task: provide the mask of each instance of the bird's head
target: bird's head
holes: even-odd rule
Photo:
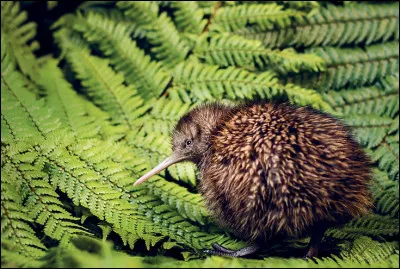
[[[224,117],[228,114],[231,109],[224,105],[217,103],[212,103],[199,106],[190,111],[179,120],[172,133],[172,154],[167,158],[135,182],[134,185],[139,185],[154,175],[165,169],[171,165],[183,161],[190,161],[199,164],[207,152],[210,146],[210,137],[211,133],[217,126]]]

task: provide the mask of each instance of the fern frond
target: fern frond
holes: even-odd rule
[[[370,152],[373,161],[378,163],[379,168],[387,172],[389,177],[394,180],[399,180],[399,146],[398,123],[398,116],[397,118],[397,131],[396,135],[387,136],[383,139],[375,150]]]
[[[33,22],[27,22],[28,15],[26,11],[20,11],[20,3],[16,1],[5,1],[1,3],[1,34],[6,36],[6,40],[19,67],[24,75],[28,75],[32,78],[39,76],[38,68],[38,62],[33,52],[39,48],[39,42],[32,40],[36,35],[36,31],[37,25]]]
[[[127,131],[127,127],[123,125],[116,125],[112,123],[112,119],[110,114],[102,110],[93,103],[86,100],[87,99],[81,99],[83,100],[82,104],[87,112],[87,116],[90,118],[94,118],[96,122],[102,125],[98,133],[102,140],[107,141],[109,140],[114,141],[119,141],[125,137]]]
[[[340,253],[345,257],[354,262],[365,263],[369,264],[383,261],[389,258],[394,254],[398,254],[398,250],[395,249],[398,248],[398,242],[386,242],[382,243],[365,236],[361,236],[351,243],[351,248]]]
[[[190,223],[176,211],[172,209],[169,205],[164,203],[152,195],[146,195],[140,194],[134,202],[139,205],[139,210],[145,212],[146,216],[150,219],[162,229],[162,233],[169,236],[172,239],[185,245],[195,251],[199,251],[206,248],[210,248],[212,242],[217,242],[224,245],[235,248],[246,245],[243,242],[237,241],[222,234],[218,233],[211,233],[201,231],[199,227]]]
[[[167,268],[205,268],[216,267],[239,268],[264,268],[268,267],[279,268],[319,268],[323,267],[328,268],[356,268],[360,267],[367,268],[374,268],[374,266],[381,267],[397,267],[399,254],[393,254],[386,258],[373,262],[365,259],[357,260],[356,261],[349,258],[342,259],[334,255],[327,257],[305,260],[305,259],[289,257],[284,259],[280,257],[270,257],[262,259],[235,258],[214,256],[208,257],[203,260],[195,259],[187,261],[179,261],[171,259],[167,257],[157,257],[154,262],[159,266]]]
[[[35,222],[43,226],[43,230],[46,235],[54,239],[59,240],[61,245],[67,246],[71,238],[76,235],[89,234],[86,230],[75,222],[77,219],[64,209],[62,204],[59,199],[59,196],[50,185],[47,181],[47,174],[42,172],[43,166],[43,160],[38,159],[38,153],[34,151],[29,151],[18,154],[5,153],[3,157],[6,163],[2,168],[10,179],[16,182],[21,180],[25,188],[29,188],[29,193],[24,194],[26,201],[22,204],[27,210],[27,215]],[[16,149],[20,147],[18,143],[13,145]]]
[[[199,7],[199,3],[195,1],[189,1],[185,2],[177,1],[171,1],[170,5],[174,10],[174,22],[177,28],[180,32],[193,34],[198,35],[203,31],[208,21],[204,19],[204,15],[203,11]]]
[[[329,103],[334,110],[343,115],[356,114],[372,114],[382,116],[388,116],[393,118],[395,115],[399,113],[399,102],[398,98],[399,94],[399,82],[398,77],[390,76],[379,81],[372,86],[358,89],[348,89],[336,92],[332,91],[328,93],[323,93],[323,99]]]
[[[377,237],[384,237],[386,236],[391,237],[399,235],[399,222],[398,218],[394,218],[390,216],[383,216],[376,214],[371,214],[352,221],[348,223],[342,227],[329,229],[324,236],[328,236],[340,239],[354,239],[362,235],[366,236]]]
[[[166,68],[171,69],[186,58],[190,48],[186,41],[181,38],[177,29],[169,16],[164,12],[158,15],[158,8],[148,8],[153,4],[147,4],[143,2],[130,2],[122,1],[117,3],[118,7],[124,10],[125,15],[134,19],[142,22],[147,31],[146,37],[152,46],[151,51],[155,56]]]
[[[69,145],[67,148],[70,154],[77,157],[93,170],[96,174],[100,176],[99,180],[103,184],[110,184],[115,190],[129,189],[134,181],[134,179],[139,177],[139,172],[142,172],[142,165],[144,164],[144,160],[140,159],[135,159],[134,156],[129,148],[111,141],[103,141],[96,139],[84,139],[86,140],[81,140]],[[130,170],[126,170],[129,166]]]
[[[143,235],[138,232],[138,225],[146,226],[148,237],[157,232],[156,227],[148,222],[125,200],[120,198],[123,194],[120,190],[114,189],[109,182],[102,182],[100,176],[92,169],[88,168],[84,162],[80,161],[77,157],[61,152],[53,152],[46,155],[49,165],[52,184],[59,188],[69,196],[76,205],[81,205],[89,209],[92,214],[101,220],[105,220],[112,225],[115,231],[129,232],[135,234]]]
[[[271,257],[260,259],[237,258],[213,256],[202,259],[178,260],[171,257],[161,256],[149,257],[131,256],[120,251],[116,251],[110,242],[104,242],[98,239],[82,237],[74,240],[75,248],[68,249],[56,248],[50,250],[44,262],[44,267],[65,267],[73,265],[77,265],[77,267],[90,267],[94,265],[99,268],[106,267],[110,264],[119,268],[135,268],[139,267],[154,268],[209,268],[213,267],[230,268],[263,268],[267,267],[304,268],[334,268],[341,267],[345,268],[360,267],[368,268],[391,267],[395,268],[398,267],[398,253],[386,255],[379,256],[379,261],[375,261],[368,259],[353,260],[348,257],[342,259],[335,255],[328,257],[313,259],[290,258],[284,259],[280,257]],[[380,245],[373,241],[372,246],[383,250],[383,252],[389,252],[393,251],[391,245]],[[363,238],[362,241],[369,242]]]
[[[145,160],[149,165],[154,167],[156,165],[166,158],[170,152],[171,148],[169,143],[170,139],[167,135],[152,133],[147,133],[141,130],[137,132],[132,132],[128,133],[126,139],[127,145],[131,147],[134,150],[135,158],[139,158]]]
[[[154,20],[159,12],[159,7],[156,1],[143,1],[141,2],[134,3],[122,2],[118,2],[117,5],[121,10],[123,10],[125,15],[129,17],[133,18],[141,25],[147,25],[154,21]]]
[[[155,102],[152,105],[151,111],[138,120],[138,124],[140,124],[142,130],[148,133],[155,133],[159,134],[168,135],[171,133],[173,127],[183,115],[189,111],[193,106],[189,103],[185,103],[178,101],[173,101],[165,99],[160,99]]]
[[[91,97],[95,104],[112,115],[112,122],[124,125],[130,129],[136,128],[135,120],[141,117],[145,111],[149,109],[149,105],[144,105],[144,100],[140,97],[138,92],[133,85],[126,86],[123,84],[124,80],[124,76],[120,73],[116,73],[109,65],[109,61],[95,56],[91,55],[89,50],[86,46],[80,45],[71,40],[66,56],[77,76],[81,81],[88,96]],[[82,65],[82,59],[85,59],[84,63]]]
[[[25,89],[23,82],[24,82],[21,74],[10,66],[1,75],[1,89],[2,106],[1,111],[4,124],[15,136],[16,139],[35,138],[45,137],[50,133],[59,128],[61,124],[59,120],[50,116],[49,109],[43,105],[45,101],[42,99],[37,102],[34,94]]]
[[[269,3],[267,4],[241,5],[235,6],[226,6],[218,9],[212,24],[209,30],[216,30],[228,32],[238,31],[238,29],[242,29],[249,25],[251,26],[256,25],[265,30],[270,30],[275,27],[279,27],[283,28],[290,25],[291,19],[305,15],[305,13],[296,10],[288,9],[283,9],[283,7],[274,3]]]
[[[263,98],[267,97],[268,99],[272,99],[273,97],[286,96],[291,103],[301,106],[309,105],[317,109],[330,113],[334,112],[333,111],[329,104],[324,101],[319,93],[312,89],[303,88],[299,86],[294,84],[289,83],[285,85],[279,85],[270,89],[270,91],[265,91],[265,89],[263,94],[258,89],[257,91],[259,95]]]
[[[399,12],[398,3],[385,3],[387,4],[375,5],[364,4],[362,5],[353,5],[342,7],[332,5],[319,9],[317,13],[312,14],[311,16],[295,17],[294,22],[283,27],[266,31],[260,27],[255,27],[239,29],[235,33],[248,39],[255,39],[259,40],[266,46],[271,48],[282,47],[300,47],[323,46],[337,46],[365,44],[368,45],[373,43],[382,42],[399,39]]]
[[[29,224],[33,220],[28,215],[28,210],[22,205],[20,195],[16,186],[16,185],[7,173],[3,172],[3,168],[2,166],[1,177],[1,242],[8,240],[8,241],[17,253],[27,257],[36,258],[42,257],[45,253],[46,248],[37,237],[34,231]]]
[[[174,78],[173,85],[170,91],[186,91],[195,98],[192,99],[203,101],[207,100],[236,99],[250,99],[258,96],[264,99],[283,98],[287,98],[294,103],[300,105],[305,105],[309,104],[319,109],[331,111],[330,107],[322,98],[318,93],[310,89],[305,89],[293,84],[280,85],[274,73],[266,71],[258,74],[251,73],[243,69],[228,67],[223,69],[216,65],[208,65],[188,61],[183,64],[178,65],[173,74]]]
[[[16,94],[22,95],[20,88],[13,92],[14,88],[7,88],[6,90],[2,90],[2,101],[9,98],[14,103],[13,108],[19,108],[18,115],[22,115],[25,119],[19,121],[24,122],[32,122],[36,132],[39,132],[43,136],[49,139],[41,142],[38,149],[40,156],[47,164],[49,168],[50,178],[53,186],[57,186],[60,190],[68,195],[76,205],[82,205],[90,209],[91,213],[102,220],[106,219],[110,223],[117,229],[122,229],[133,233],[136,231],[135,226],[141,224],[141,216],[137,215],[131,206],[124,200],[120,199],[122,192],[111,187],[109,182],[101,184],[100,175],[93,170],[89,168],[87,163],[68,149],[68,145],[72,142],[71,136],[60,136],[56,133],[53,135],[42,130],[48,130],[43,127],[45,123],[39,121],[32,111],[31,105],[36,103],[31,101],[18,99]],[[150,237],[155,228],[147,222],[146,225]],[[7,111],[2,106],[2,112]],[[10,93],[6,97],[3,93]],[[42,103],[41,107],[47,108]]]
[[[195,47],[194,53],[199,59],[204,59],[206,63],[224,66],[228,66],[232,65],[236,66],[262,69],[271,68],[284,74],[288,72],[299,72],[303,70],[316,71],[323,70],[324,64],[323,60],[313,54],[303,54],[297,53],[294,49],[290,48],[283,50],[274,50],[264,47],[259,40],[248,40],[236,35],[226,34],[213,35],[208,43],[205,39],[199,45]]]
[[[190,266],[247,267],[362,267],[381,266],[398,267],[399,167],[398,32],[398,2],[389,1],[371,3],[340,1],[319,3],[312,1],[297,3],[286,1],[267,2],[259,1],[197,1],[184,4],[176,1],[126,2],[99,1],[80,5],[76,14],[65,14],[52,25],[55,41],[62,52],[56,61],[53,48],[39,51],[49,56],[38,58],[34,57],[36,25],[27,21],[27,13],[21,10],[16,2],[1,3],[1,68],[2,266],[94,267],[101,267],[107,264],[124,267],[186,267]],[[318,258],[305,260],[299,258],[305,251],[309,238],[288,239],[268,247],[266,259],[250,259],[210,257],[204,259],[203,251],[216,242],[234,250],[247,245],[212,220],[196,187],[200,174],[193,163],[175,164],[138,187],[132,185],[142,175],[171,154],[171,132],[178,119],[201,102],[216,100],[229,104],[242,103],[248,99],[262,99],[313,107],[343,119],[371,159],[374,169],[371,190],[374,201],[373,213],[351,221],[343,226],[331,228],[327,233]],[[115,249],[128,251],[129,255],[117,253],[111,245],[92,238],[82,238],[82,234],[115,241]],[[185,262],[166,257],[179,255]],[[148,253],[157,257],[138,257]]]
[[[154,178],[151,183],[152,184],[148,184],[148,189],[150,193],[154,195],[159,196],[164,203],[168,204],[174,208],[185,218],[189,218],[190,220],[195,221],[203,225],[209,222],[209,214],[204,205],[202,197],[198,194],[189,193],[187,189],[176,184],[163,180],[159,177]]]
[[[5,115],[1,114],[1,141],[6,144],[10,144],[14,140],[16,135],[14,134],[12,129],[11,129],[10,125],[7,120],[4,116]]]
[[[294,78],[293,81],[306,87],[319,89],[321,91],[326,91],[330,89],[339,89],[345,87],[359,87],[364,85],[373,83],[377,80],[386,76],[395,75],[399,69],[399,42],[387,42],[387,43],[369,46],[364,49],[358,48],[353,48],[350,50],[347,48],[341,48],[325,47],[313,48],[307,51],[309,53],[314,53],[323,58],[326,64],[326,71],[318,73],[305,73]]]
[[[1,262],[3,268],[38,268],[45,264],[41,260],[34,257],[29,257],[22,253],[18,251],[18,246],[16,246],[13,239],[9,239],[1,238]]]
[[[133,38],[143,38],[146,36],[147,30],[140,22],[125,15],[121,10],[117,9],[103,8],[105,9],[97,9],[93,10],[91,9],[90,11],[100,15],[103,17],[107,17],[109,20],[117,22],[120,25],[124,25],[125,28],[126,26],[127,35],[132,37]]]
[[[350,126],[354,133],[359,143],[368,147],[369,148],[373,148],[377,146],[384,140],[386,136],[390,134],[390,130],[393,123],[392,119],[388,117],[382,117],[371,115],[347,115],[343,118],[345,118],[346,123]]]
[[[54,60],[49,60],[41,67],[41,72],[48,74],[36,82],[46,91],[46,99],[48,106],[52,108],[54,116],[59,118],[64,126],[65,126],[81,138],[88,138],[97,136],[102,125],[105,125],[102,119],[97,119],[92,115],[88,115],[88,112],[84,104],[86,101],[74,91],[71,84],[67,82],[58,66],[58,62]]]
[[[114,170],[111,161],[107,161],[108,155],[101,156],[98,152],[105,149],[104,145],[99,147],[96,151],[88,145],[78,144],[71,147],[67,147],[70,154],[67,159],[63,152],[54,153],[52,152],[46,155],[47,160],[51,168],[51,178],[52,184],[58,187],[70,197],[74,203],[79,204],[90,209],[92,214],[103,220],[105,220],[113,226],[113,230],[119,234],[125,243],[129,244],[132,248],[134,243],[137,239],[142,238],[146,241],[149,247],[153,245],[166,236],[173,238],[177,235],[156,222],[151,225],[142,219],[142,216],[150,214],[148,210],[142,212],[136,206],[132,207],[123,204],[127,201],[119,199],[123,193],[124,185],[133,183],[123,179],[129,175],[119,170],[116,165]],[[139,198],[132,200],[136,203],[144,197],[140,196]],[[82,152],[82,148],[87,149]],[[69,160],[69,163],[63,160]],[[190,240],[197,240],[193,238]]]
[[[374,185],[371,189],[374,197],[376,208],[379,213],[383,215],[390,215],[391,217],[395,217],[398,222],[399,210],[399,195],[398,188],[399,190],[399,185],[398,181],[391,180],[386,173],[379,170],[375,170],[374,173],[374,182],[373,180]],[[398,224],[397,226],[397,233],[398,231]]]
[[[377,262],[369,259],[362,259],[354,261],[347,257],[342,259],[335,255],[328,257],[317,259],[309,259],[291,258],[283,259],[280,257],[271,257],[260,259],[237,258],[213,256],[202,259],[178,260],[171,257],[161,256],[149,257],[131,256],[120,251],[116,251],[110,242],[103,242],[97,239],[82,237],[74,240],[75,248],[68,249],[56,248],[50,250],[44,262],[44,267],[65,267],[73,265],[77,265],[77,267],[88,267],[95,266],[100,268],[106,267],[110,264],[119,268],[135,268],[139,267],[154,268],[210,268],[214,267],[223,268],[263,268],[267,267],[304,268],[321,268],[319,267],[331,268],[344,267],[342,268],[363,267],[371,268],[382,267],[398,267],[398,254],[389,255],[386,259],[381,259]],[[391,252],[391,246],[384,245],[380,246],[374,242],[373,246],[380,248],[387,252]],[[385,254],[379,258],[385,257]]]
[[[232,67],[228,67],[225,69],[221,69],[216,65],[197,64],[188,61],[177,66],[173,72],[174,79],[173,86],[177,88],[182,88],[189,92],[197,99],[203,101],[227,98],[232,99],[241,99],[250,98],[259,90],[277,85],[277,80],[272,72],[266,72],[256,75],[245,70]]]
[[[197,182],[198,177],[199,179],[197,168],[195,164],[188,162],[183,162],[185,163],[181,163],[168,167],[168,171],[175,180],[184,182],[184,183],[188,184],[193,187],[195,187]]]
[[[81,17],[74,25],[74,29],[82,33],[86,40],[92,43],[98,44],[100,49],[105,55],[109,57],[111,63],[117,71],[122,73],[125,77],[127,83],[135,85],[137,89],[141,89],[139,94],[146,100],[152,97],[158,97],[163,90],[165,89],[171,78],[166,72],[160,63],[152,61],[149,56],[136,46],[136,42],[131,40],[127,33],[127,27],[123,24],[119,24],[111,20],[96,13],[88,12],[86,17]]]

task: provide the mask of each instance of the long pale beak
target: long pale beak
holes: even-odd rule
[[[133,185],[136,186],[144,182],[151,177],[156,174],[165,169],[171,165],[176,163],[182,161],[184,158],[177,156],[174,154],[173,154],[160,163],[150,171],[137,180]]]

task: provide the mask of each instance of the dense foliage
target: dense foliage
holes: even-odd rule
[[[202,1],[182,2],[174,1],[122,2],[99,1],[83,3],[75,12],[63,15],[51,27],[57,51],[49,51],[47,55],[39,57],[36,24],[27,20],[27,11],[21,10],[18,2],[1,1],[1,266],[36,267],[111,267],[298,267],[399,267],[399,15],[398,2],[360,2],[340,1],[324,2]],[[320,258],[307,260],[302,259],[309,238],[290,239],[272,244],[259,259],[237,259],[205,256],[201,251],[215,242],[234,249],[247,245],[214,224],[196,189],[197,170],[190,162],[174,165],[137,188],[131,186],[137,179],[171,152],[169,133],[180,116],[197,104],[213,100],[236,103],[253,98],[289,101],[298,105],[307,105],[335,115],[351,126],[356,137],[374,162],[374,179],[371,188],[375,201],[375,209],[369,215],[328,231],[324,239]],[[54,1],[49,1],[49,8],[58,4]]]

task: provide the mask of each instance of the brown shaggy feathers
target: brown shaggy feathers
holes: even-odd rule
[[[197,164],[201,172],[200,189],[210,210],[217,221],[243,239],[253,242],[262,243],[275,236],[297,236],[305,234],[320,223],[338,224],[367,213],[372,204],[368,186],[370,179],[369,160],[352,137],[347,127],[338,120],[326,114],[307,107],[296,107],[288,104],[254,103],[236,107],[229,107],[218,104],[203,105],[190,112],[179,121],[175,129],[173,142],[175,149],[183,143],[179,137],[191,136],[197,147],[189,159]]]

